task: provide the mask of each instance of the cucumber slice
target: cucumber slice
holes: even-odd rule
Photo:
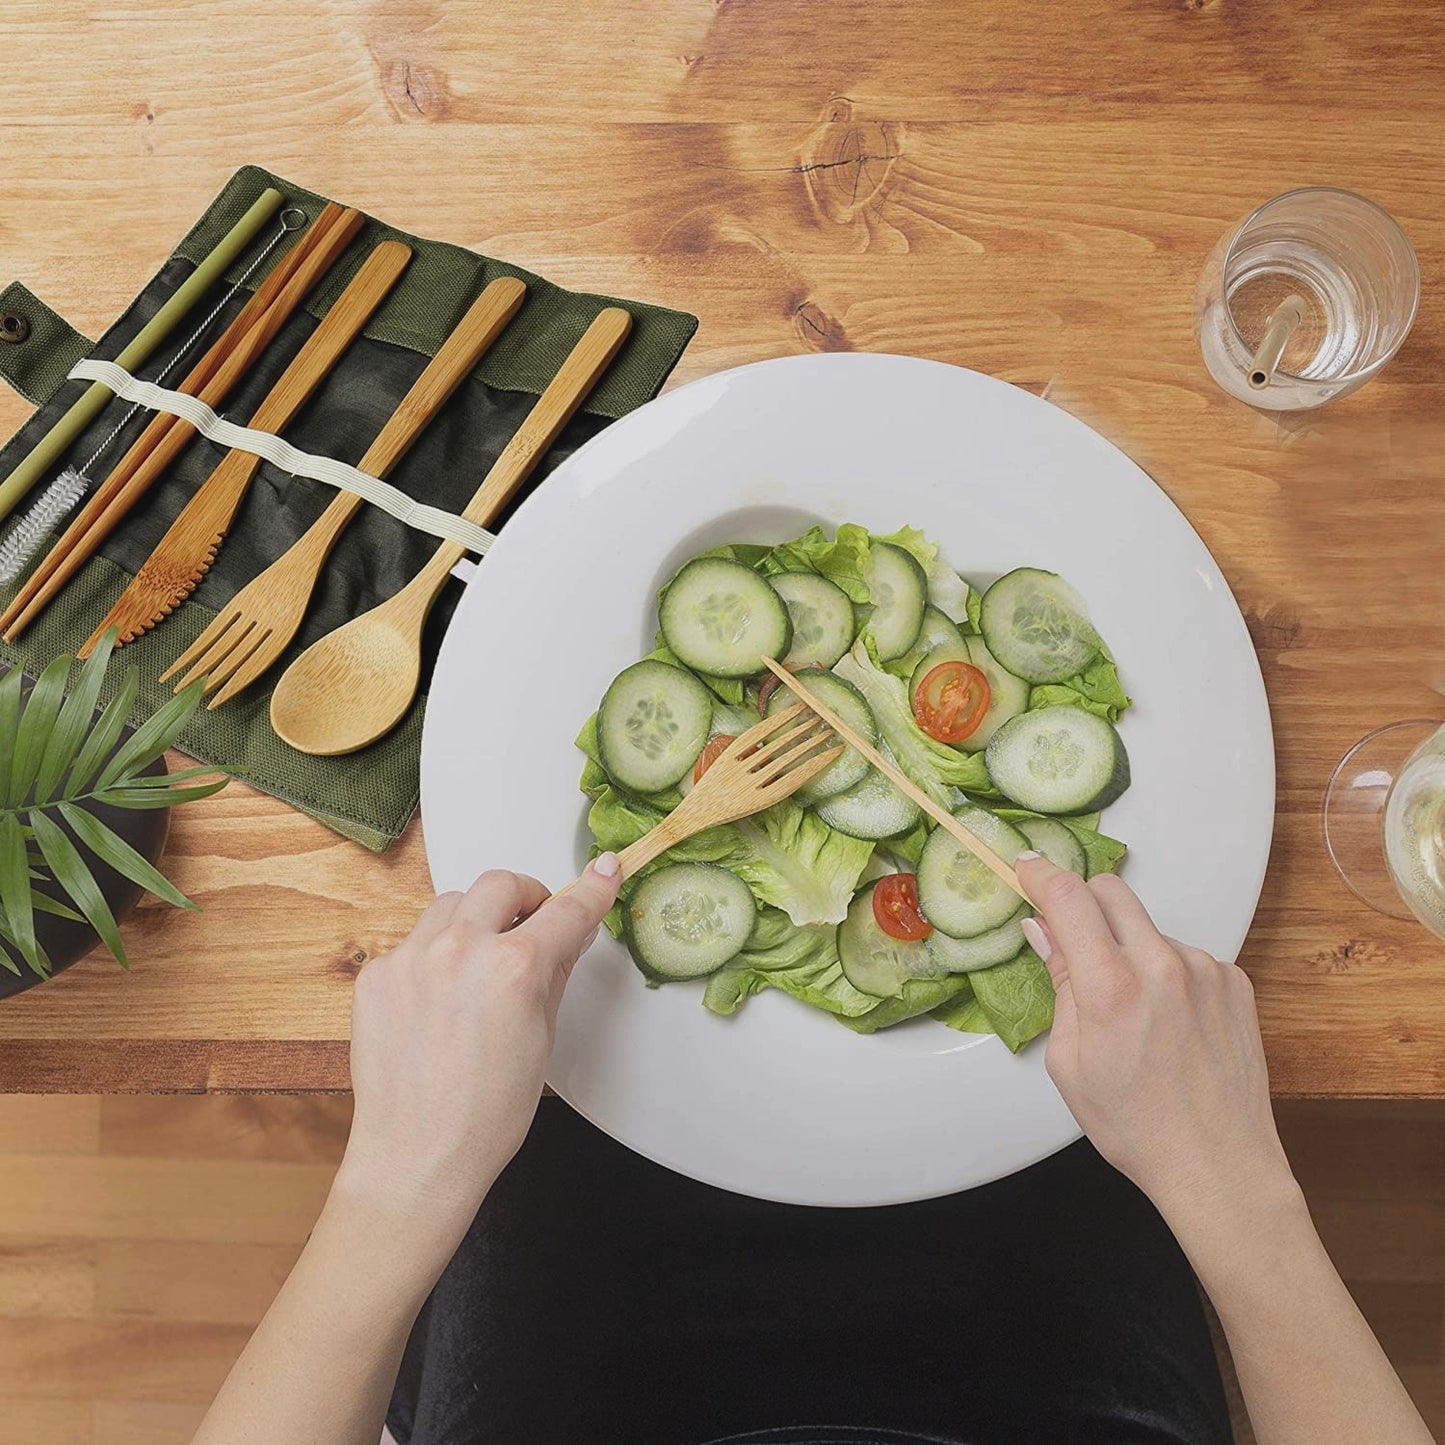
[[[692,768],[708,737],[713,719],[713,700],[707,689],[692,674],[657,660],[643,660],[624,670],[611,684],[600,705],[597,726],[599,751],[604,769],[615,783],[637,793],[654,793],[673,786]]]
[[[877,730],[872,713],[857,690],[850,684],[830,673],[810,671],[804,681],[808,689],[870,743],[877,743]],[[803,803],[816,803],[849,789],[862,781],[870,770],[868,762],[852,748],[847,748],[838,759],[799,791],[798,796]],[[795,705],[798,700],[785,684],[780,684],[769,699],[765,715],[770,716]]]
[[[782,664],[795,672],[811,665],[829,669],[851,648],[856,632],[853,604],[845,592],[834,583],[815,573],[796,572],[779,574],[767,580],[785,603],[792,625],[792,645]]]
[[[646,876],[624,909],[624,927],[634,962],[651,981],[660,983],[698,978],[715,971],[743,951],[757,918],[757,905],[747,884],[731,872],[712,864],[674,864]]]
[[[748,678],[764,670],[762,656],[781,657],[789,650],[792,626],[783,600],[768,582],[750,568],[727,559],[702,557],[685,564],[667,587],[660,606],[660,623],[665,644],[680,661],[696,671],[722,678]]]
[[[1027,945],[1020,922],[1033,912],[1027,905],[1021,905],[1013,917],[998,927],[970,938],[954,938],[936,928],[926,941],[926,946],[939,967],[950,973],[967,973],[994,966],[1014,958]]]
[[[1022,567],[1003,576],[989,588],[982,598],[980,627],[988,649],[1003,667],[1018,677],[1035,684],[1057,683],[1079,673],[1099,652],[1099,642],[1080,594],[1054,573]]]
[[[879,661],[885,662],[901,657],[913,648],[921,631],[927,595],[927,579],[923,569],[911,554],[891,543],[871,542],[866,578],[873,610],[868,624]]]
[[[964,636],[960,628],[939,609],[931,604],[926,606],[920,631],[913,647],[889,669],[897,675],[912,675],[918,665],[929,653],[940,648],[958,648],[964,646]]]
[[[991,700],[989,709],[979,727],[959,746],[968,752],[982,751],[999,727],[1010,718],[1028,709],[1031,685],[1005,669],[991,654],[982,637],[970,636],[965,643],[970,661],[985,674],[990,686]]]
[[[1003,724],[988,745],[984,760],[991,780],[999,790],[1022,807],[1042,813],[1059,814],[1085,813],[1106,807],[1126,791],[1130,781],[1129,759],[1118,733],[1109,722],[1079,707],[1060,705],[1024,713]]]
[[[936,978],[946,971],[929,953],[925,942],[896,940],[885,933],[876,921],[873,910],[873,884],[855,895],[844,922],[839,925],[837,943],[843,973],[855,989],[879,998],[899,997],[907,980],[918,978]]]
[[[1013,825],[1027,838],[1030,848],[1040,853],[1057,867],[1084,877],[1087,873],[1087,857],[1082,844],[1066,825],[1054,818],[1033,817],[1015,820]]]
[[[922,816],[922,811],[883,775],[869,766],[863,779],[846,791],[829,798],[816,807],[819,818],[837,831],[860,839],[877,840],[895,837],[916,827]]]
[[[956,938],[973,938],[997,928],[1012,918],[1019,906],[1016,894],[944,829],[936,827],[925,845],[917,872],[921,911],[936,928]],[[953,815],[997,854],[1010,859],[1028,845],[1021,833],[983,808],[965,807]]]

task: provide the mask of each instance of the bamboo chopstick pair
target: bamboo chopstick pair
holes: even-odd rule
[[[360,211],[330,203],[283,256],[231,324],[192,369],[178,389],[213,406],[223,400],[293,312],[356,235],[364,219]],[[12,643],[89,559],[192,436],[195,428],[168,413],[156,416],[116,466],[95,489],[88,501],[0,616],[0,633]]]

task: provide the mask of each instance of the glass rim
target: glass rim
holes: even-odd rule
[[[1307,195],[1329,195],[1347,198],[1373,211],[1395,231],[1403,245],[1413,271],[1414,285],[1408,313],[1400,338],[1390,349],[1368,365],[1338,378],[1310,378],[1291,372],[1283,372],[1294,380],[1309,385],[1341,385],[1369,379],[1393,358],[1410,333],[1418,313],[1421,291],[1421,272],[1417,253],[1404,229],[1392,214],[1366,196],[1343,187],[1327,186],[1302,186],[1280,193],[1261,202],[1238,223],[1231,234],[1220,264],[1222,307],[1226,324],[1241,348],[1248,350],[1248,345],[1235,323],[1228,301],[1227,281],[1228,269],[1242,234],[1266,209],[1283,201]]]
[[[1401,761],[1406,763],[1433,732],[1445,725],[1445,717],[1416,716],[1382,724],[1357,739],[1338,760],[1332,770],[1320,804],[1320,822],[1326,853],[1338,876],[1358,899],[1377,911],[1402,920],[1419,918],[1401,899],[1404,913],[1384,909],[1363,891],[1341,861],[1331,830],[1330,805],[1341,777],[1353,758],[1369,745],[1384,735],[1402,729],[1429,729],[1431,733],[1421,737]],[[1397,770],[1391,777],[1391,785],[1398,774]],[[1383,860],[1383,839],[1380,853]]]

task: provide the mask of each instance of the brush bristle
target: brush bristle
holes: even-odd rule
[[[53,532],[86,493],[88,481],[79,471],[68,467],[56,477],[0,544],[0,585],[9,585],[22,574],[46,537]]]

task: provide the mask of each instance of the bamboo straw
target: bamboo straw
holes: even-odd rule
[[[284,201],[281,192],[269,187],[187,277],[159,310],[115,358],[117,364],[132,372],[150,357],[204,293],[219,279]],[[78,398],[0,484],[0,522],[8,515],[101,411],[113,395],[103,383],[95,382]]]

